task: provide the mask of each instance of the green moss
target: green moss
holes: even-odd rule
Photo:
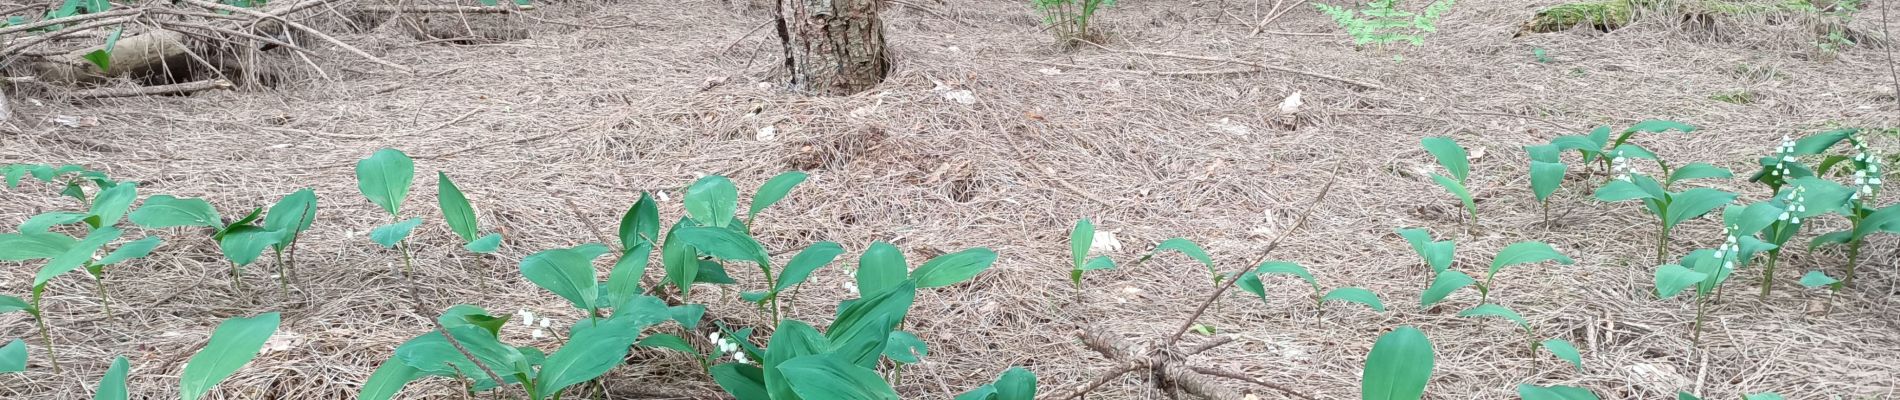
[[[1607,31],[1619,28],[1628,24],[1633,16],[1631,0],[1591,0],[1557,5],[1540,11],[1526,26],[1526,30],[1541,33],[1567,30],[1577,26],[1584,25]]]
[[[1749,104],[1755,101],[1756,94],[1753,90],[1740,89],[1735,90],[1728,90],[1717,92],[1709,97],[1713,100],[1735,104]]]

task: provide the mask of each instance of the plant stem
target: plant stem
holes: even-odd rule
[[[95,279],[97,290],[101,300],[103,308],[107,318],[111,319],[115,318],[111,309],[103,274]]]
[[[234,262],[231,265],[231,277],[234,290],[238,291],[242,291],[241,273],[240,266]]]
[[[406,277],[413,278],[414,275],[411,255],[406,245],[406,240],[398,242],[397,246],[401,254],[404,269],[403,272]]]
[[[1547,228],[1551,224],[1549,202],[1547,201],[1540,202],[1542,207],[1543,221]]]
[[[1845,276],[1842,282],[1843,286],[1851,287],[1855,276],[1861,247],[1865,240],[1856,239],[1849,244],[1848,255],[1849,261],[1847,265]],[[1855,229],[1858,230],[1859,221],[1855,221]]]
[[[1769,251],[1769,259],[1765,267],[1761,287],[1761,295],[1764,299],[1770,295],[1772,288],[1772,280],[1778,261],[1781,249],[1777,249]]]
[[[1668,252],[1668,243],[1670,228],[1666,220],[1659,216],[1659,230],[1657,242],[1657,251],[1656,264],[1659,265],[1666,263]]]
[[[280,272],[279,274],[280,288],[286,300],[290,295],[288,288],[288,281],[289,277],[288,268],[286,265],[281,250],[274,253],[277,265],[279,266]]]
[[[1705,307],[1706,301],[1702,296],[1698,295],[1697,298],[1697,313],[1693,326],[1692,345],[1699,346],[1699,338],[1705,314]]]
[[[36,297],[34,306],[36,311],[32,314],[39,328],[40,334],[47,347],[49,361],[56,373],[61,373],[56,347],[50,337],[47,326],[44,321],[44,319],[37,310],[39,309],[38,299]]]

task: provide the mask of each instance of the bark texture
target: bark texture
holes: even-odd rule
[[[824,95],[848,95],[870,89],[882,81],[888,69],[882,25],[877,16],[877,0],[778,0],[777,28],[785,53],[785,62],[790,75],[790,87],[795,90]]]

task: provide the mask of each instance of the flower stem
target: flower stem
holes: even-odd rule
[[[40,334],[47,347],[49,361],[56,373],[61,373],[56,348],[48,332],[48,328],[39,312],[35,311],[33,315],[35,321],[39,328]],[[36,298],[34,307],[38,311],[39,305]]]
[[[288,289],[289,275],[288,268],[284,260],[283,254],[280,250],[274,253],[277,264],[280,270],[279,274],[280,288],[285,298],[289,298],[290,294]]]
[[[1771,294],[1772,288],[1772,280],[1778,261],[1781,249],[1777,249],[1769,251],[1769,258],[1764,270],[1761,288],[1761,295],[1764,299]]]
[[[1659,215],[1659,230],[1657,242],[1657,253],[1656,262],[1658,266],[1666,263],[1668,252],[1668,241],[1670,232],[1670,228],[1665,219],[1661,220]]]
[[[1694,323],[1693,328],[1692,345],[1696,345],[1699,346],[1699,338],[1705,315],[1705,307],[1706,301],[1702,296],[1698,295],[1696,303],[1697,313]]]

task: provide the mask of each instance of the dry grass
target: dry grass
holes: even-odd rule
[[[327,62],[332,83],[299,62],[282,66],[293,79],[276,89],[75,103],[53,98],[13,100],[20,133],[0,134],[0,162],[79,163],[142,182],[142,192],[208,198],[227,213],[264,205],[299,187],[315,187],[323,208],[300,256],[303,282],[283,299],[263,266],[251,268],[244,293],[229,288],[220,256],[197,232],[170,232],[156,256],[112,271],[116,319],[101,319],[88,281],[68,276],[55,281],[46,305],[67,374],[51,374],[35,341],[31,372],[0,376],[0,398],[86,398],[115,353],[132,358],[135,396],[158,398],[174,393],[182,363],[222,318],[280,309],[288,348],[265,354],[217,390],[215,398],[345,399],[395,345],[426,330],[431,317],[412,313],[392,257],[363,238],[383,218],[355,190],[349,165],[379,147],[398,147],[416,157],[420,171],[450,170],[481,209],[483,222],[509,235],[501,257],[481,261],[462,254],[445,226],[432,221],[416,234],[419,269],[433,308],[470,302],[504,314],[521,308],[574,320],[564,303],[517,277],[515,262],[531,251],[594,241],[643,190],[665,193],[664,214],[680,215],[678,189],[702,174],[722,173],[751,188],[782,170],[807,169],[813,179],[761,218],[762,241],[777,252],[828,239],[855,251],[878,239],[895,242],[914,260],[982,245],[1002,253],[994,270],[965,285],[921,292],[910,327],[933,345],[927,364],[907,372],[899,391],[909,398],[943,398],[987,381],[1012,363],[1036,370],[1045,388],[1080,383],[1108,366],[1070,336],[1080,326],[1105,326],[1141,339],[1161,337],[1202,295],[1209,280],[1202,266],[1176,257],[1091,275],[1082,294],[1068,287],[1065,234],[1073,221],[1086,216],[1130,246],[1113,256],[1126,261],[1163,239],[1183,235],[1205,244],[1224,270],[1233,270],[1302,209],[1335,159],[1346,163],[1331,196],[1319,205],[1305,233],[1275,256],[1311,267],[1325,286],[1363,286],[1383,295],[1390,313],[1334,305],[1318,318],[1301,285],[1273,281],[1268,303],[1235,294],[1204,321],[1241,341],[1194,358],[1329,399],[1354,397],[1363,356],[1382,330],[1417,324],[1434,339],[1439,355],[1431,399],[1509,398],[1516,383],[1583,385],[1608,398],[1657,399],[1683,389],[1727,399],[1743,392],[1777,391],[1792,398],[1892,398],[1900,385],[1899,246],[1891,237],[1869,243],[1861,287],[1834,297],[1831,315],[1808,312],[1825,295],[1791,286],[1798,272],[1842,264],[1836,251],[1794,252],[1776,295],[1762,300],[1746,287],[1760,272],[1746,270],[1713,311],[1701,352],[1689,345],[1690,302],[1650,295],[1651,220],[1632,205],[1588,201],[1587,180],[1572,180],[1554,199],[1561,223],[1543,228],[1517,147],[1602,125],[1668,117],[1703,127],[1696,134],[1637,139],[1675,162],[1708,162],[1746,172],[1784,136],[1836,126],[1892,127],[1899,119],[1880,49],[1854,48],[1824,59],[1798,27],[1725,24],[1720,38],[1684,33],[1673,20],[1657,17],[1608,34],[1586,31],[1512,37],[1519,23],[1548,1],[1467,0],[1458,5],[1424,47],[1354,51],[1341,36],[1248,35],[1271,1],[1127,2],[1098,18],[1107,47],[1237,58],[1379,83],[1376,91],[1276,72],[1178,77],[1057,68],[1026,61],[1145,71],[1210,70],[1235,66],[1050,45],[1027,6],[1016,1],[966,0],[922,11],[895,4],[886,15],[895,71],[879,90],[850,97],[812,99],[771,88],[776,45],[769,29],[748,36],[770,13],[744,4],[651,1],[548,4],[536,15],[550,20],[629,27],[600,30],[522,20],[535,38],[487,45],[421,44],[392,27],[344,36],[420,73],[389,75],[341,54]],[[1474,271],[1502,246],[1520,240],[1549,240],[1579,261],[1505,271],[1493,298],[1527,315],[1541,335],[1568,338],[1584,350],[1585,371],[1526,350],[1521,333],[1500,321],[1453,317],[1476,299],[1463,292],[1438,309],[1416,310],[1421,268],[1394,228],[1421,226],[1459,241],[1460,269]],[[608,377],[615,398],[716,397],[717,390],[686,356],[644,349]],[[1442,133],[1485,151],[1472,173],[1483,221],[1463,231],[1455,200],[1415,172],[1432,167],[1417,139]],[[821,271],[792,304],[790,317],[826,322],[848,276],[836,267]],[[0,226],[74,204],[37,185],[0,193]],[[731,290],[702,286],[697,295],[726,323],[749,325],[763,320]],[[1326,17],[1302,7],[1267,29],[1280,32],[1333,32]],[[1718,228],[1706,219],[1679,228],[1677,251],[1716,245]],[[1160,398],[1140,377],[1130,375],[1093,398]],[[0,293],[24,294],[35,266],[15,265],[0,273]],[[457,398],[452,383],[436,380],[410,386],[409,398]],[[432,217],[434,198],[425,176],[403,212]],[[0,338],[34,336],[28,318],[0,315]],[[1296,91],[1308,102],[1294,128],[1275,106]],[[47,122],[55,115],[96,115],[99,125],[71,129]],[[1715,102],[1711,94],[1740,88],[1757,93],[1752,104]],[[1760,200],[1761,187],[1726,180],[1710,184]],[[975,105],[947,101],[937,87],[973,92]],[[529,344],[526,330],[508,329],[504,340]],[[1554,63],[1534,62],[1532,49],[1545,48]],[[765,126],[776,126],[777,138],[755,137]]]

